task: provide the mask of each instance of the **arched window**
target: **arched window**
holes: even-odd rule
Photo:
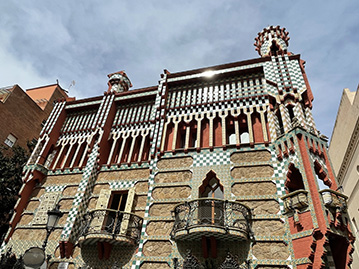
[[[229,144],[231,145],[235,145],[236,143],[236,135],[237,134],[233,133],[229,135]]]
[[[293,192],[297,190],[304,189],[304,185],[302,176],[299,170],[299,169],[296,168],[293,163],[291,163],[288,168],[288,172],[286,176],[287,178],[285,184],[285,186],[288,192]]]
[[[227,137],[226,140],[226,144],[235,145],[237,144],[235,130],[235,120],[232,116],[228,116],[226,119],[226,133]]]
[[[240,136],[240,140],[241,144],[246,144],[250,143],[249,134],[248,132],[243,132]]]
[[[218,179],[214,175],[209,178],[206,178],[200,188],[200,197],[203,198],[207,197],[210,198],[214,198],[223,199],[224,197],[223,191],[223,187],[220,183]]]
[[[314,166],[316,178],[318,184],[319,190],[328,189],[329,189],[332,184],[332,183],[323,169],[320,163],[316,160],[315,159]]]
[[[294,111],[294,106],[292,105],[288,105],[287,108],[289,116],[291,120],[292,123],[295,116]]]
[[[210,171],[207,175],[199,189],[199,198],[210,198],[208,199],[201,199],[199,202],[199,212],[198,210],[199,222],[202,224],[222,225],[224,221],[224,200],[215,200],[218,199],[223,199],[224,197],[223,187],[213,171]]]
[[[284,127],[280,111],[279,107],[278,109],[275,115],[276,115],[278,121],[279,127],[279,129],[278,131],[277,129],[277,134],[278,132],[279,131],[279,134],[280,135],[282,135],[284,132]]]

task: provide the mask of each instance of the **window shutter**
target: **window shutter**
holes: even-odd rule
[[[130,188],[128,192],[127,203],[126,202],[125,212],[127,213],[131,213],[135,194],[135,190],[134,188]],[[121,226],[121,230],[120,233],[122,234],[126,234],[128,229],[131,218],[131,216],[130,214],[126,214],[123,219]]]

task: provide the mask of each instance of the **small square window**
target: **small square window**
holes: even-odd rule
[[[10,133],[4,142],[7,146],[12,147],[13,147],[14,143],[15,144],[17,140],[17,138],[11,134]]]

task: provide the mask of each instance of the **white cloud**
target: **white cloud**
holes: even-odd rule
[[[173,72],[248,59],[258,57],[253,46],[254,39],[259,31],[269,25],[279,25],[288,29],[291,38],[289,50],[301,54],[307,62],[307,74],[315,96],[314,110],[318,128],[328,135],[335,119],[336,107],[344,87],[349,87],[354,91],[358,81],[359,64],[355,57],[357,51],[359,19],[356,15],[359,5],[354,1],[326,1],[325,5],[311,1],[216,1],[147,1],[143,2],[129,1],[84,1],[78,2],[66,0],[60,2],[43,0],[38,2],[26,1],[19,5],[17,1],[3,1],[0,5],[2,12],[0,34],[0,55],[2,63],[6,62],[6,67],[0,67],[1,76],[7,78],[0,81],[4,85],[18,83],[27,88],[54,82],[58,78],[63,87],[67,87],[73,79],[77,84],[69,93],[79,98],[100,95],[107,89],[107,74],[124,69],[129,76],[135,88],[156,85],[161,72],[166,68]]]

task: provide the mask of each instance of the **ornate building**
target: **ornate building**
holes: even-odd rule
[[[352,245],[354,240],[348,220],[345,196],[337,191],[338,186],[327,154],[327,141],[317,130],[311,113],[313,97],[300,55],[288,52],[288,32],[278,26],[263,29],[255,40],[255,46],[260,58],[176,73],[164,71],[157,86],[129,91],[132,83],[124,72],[109,74],[109,90],[102,96],[69,102],[63,101],[57,103],[42,131],[37,145],[24,171],[24,183],[3,249],[10,248],[19,256],[32,247],[40,247],[46,236],[47,211],[59,205],[63,215],[48,239],[45,251],[51,268],[208,268],[346,268],[351,262]]]

